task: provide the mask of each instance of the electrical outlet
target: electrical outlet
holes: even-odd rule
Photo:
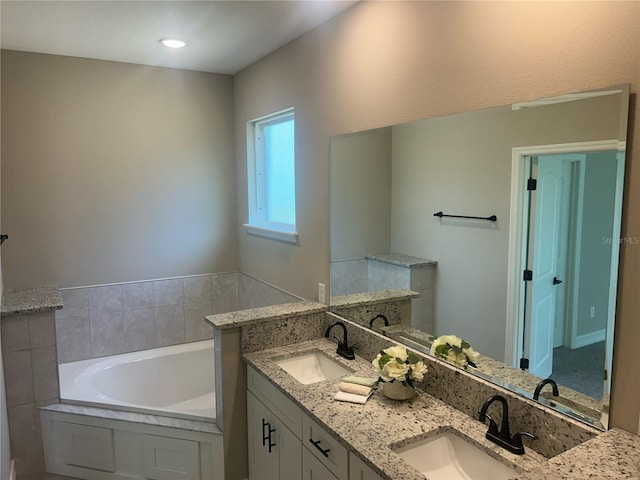
[[[318,286],[318,301],[321,303],[325,303],[325,284],[321,283],[319,283]]]
[[[595,318],[596,312],[596,308],[595,306],[591,306],[590,309],[590,318]]]

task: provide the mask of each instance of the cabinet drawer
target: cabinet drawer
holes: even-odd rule
[[[59,428],[55,428],[60,432],[60,448],[62,463],[70,465],[112,472],[115,470],[115,463],[113,439],[113,432],[111,429],[77,424],[65,422],[53,422],[57,423]]]
[[[331,436],[318,424],[306,415],[303,415],[303,445],[327,468],[338,478],[348,478],[348,450],[335,439]]]
[[[297,405],[273,385],[264,377],[251,367],[247,365],[247,386],[249,390],[273,412],[278,418],[296,437],[301,438],[302,430],[302,412],[299,406]]]

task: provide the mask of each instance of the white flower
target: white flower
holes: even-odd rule
[[[388,348],[383,351],[392,357],[396,358],[403,362],[406,362],[408,358],[408,354],[405,348],[397,345]]]
[[[400,363],[394,358],[385,364],[382,370],[382,378],[386,381],[390,381],[394,380],[405,381],[406,379],[406,375],[409,370],[409,365],[405,363]]]
[[[442,358],[456,365],[466,369],[470,363],[475,366],[480,354],[474,350],[467,342],[456,336],[452,335],[444,335],[435,339],[431,346],[430,353],[435,356]]]
[[[416,381],[421,382],[423,379],[428,370],[426,366],[422,361],[417,362],[411,366],[411,378]]]
[[[464,353],[457,353],[452,349],[448,352],[447,356],[447,360],[452,363],[456,365],[461,367],[465,367],[467,363],[467,359]]]
[[[464,352],[467,356],[470,361],[474,363],[477,363],[479,356],[479,352],[475,351],[473,348],[469,347],[469,348],[464,350]]]
[[[383,355],[379,353],[372,361],[372,365],[376,368],[377,371],[381,371],[380,362],[380,360],[382,356]]]

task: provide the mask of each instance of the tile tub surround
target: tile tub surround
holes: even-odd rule
[[[513,455],[485,439],[486,426],[424,392],[412,401],[398,402],[386,399],[380,392],[376,392],[364,406],[333,401],[339,380],[329,380],[309,385],[300,384],[275,364],[274,360],[296,355],[309,349],[319,349],[337,361],[355,370],[357,375],[372,376],[375,372],[369,362],[359,357],[355,362],[348,362],[335,354],[335,344],[323,339],[245,354],[245,360],[300,406],[340,442],[353,451],[379,474],[386,478],[399,480],[424,479],[424,477],[401,460],[390,450],[389,445],[398,447],[411,441],[424,438],[443,430],[451,429],[458,430],[498,458],[519,466],[526,471],[516,476],[521,480],[542,480],[550,477],[568,479],[601,478],[637,478],[640,474],[640,464],[637,460],[640,450],[640,438],[618,429],[608,431],[549,460],[528,448],[524,456]],[[527,447],[532,445],[525,440]]]
[[[57,288],[48,286],[16,291],[5,291],[2,307],[2,317],[0,322],[10,441],[18,475],[36,474],[44,471],[44,461],[38,410],[39,406],[57,402],[59,393],[56,354],[54,310],[63,307]]]
[[[237,272],[232,272],[99,286],[65,289],[61,291],[64,308],[56,313],[56,332],[59,352],[58,361],[64,363],[114,354],[130,352],[212,338],[212,329],[203,321],[206,315],[235,311],[239,309],[301,300],[277,288]]]

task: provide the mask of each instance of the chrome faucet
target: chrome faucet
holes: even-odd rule
[[[550,378],[546,378],[548,379],[541,380],[537,385],[534,391],[533,398],[534,400],[538,400],[542,389],[546,384],[551,384],[553,396],[558,397],[559,395],[559,390],[557,385],[555,381]]]
[[[536,436],[527,432],[520,432],[511,436],[509,429],[508,406],[506,399],[499,395],[495,395],[488,398],[483,405],[479,413],[479,420],[484,423],[487,418],[489,419],[489,428],[486,434],[486,438],[496,444],[515,454],[521,455],[525,453],[524,447],[522,441],[522,435],[535,440]],[[500,431],[498,426],[491,416],[487,414],[488,407],[495,401],[502,403],[502,419]]]
[[[338,321],[333,324],[327,328],[324,337],[328,338],[331,330],[336,326],[340,326],[343,330],[343,342],[337,337],[333,336],[338,342],[336,353],[346,359],[350,360],[354,360],[355,356],[353,352],[353,347],[348,345],[347,330],[346,325],[342,322]]]
[[[386,316],[382,314],[378,314],[369,321],[369,328],[372,329],[373,329],[373,325],[375,321],[376,320],[380,318],[384,321],[384,325],[387,326],[389,326],[389,322]]]

